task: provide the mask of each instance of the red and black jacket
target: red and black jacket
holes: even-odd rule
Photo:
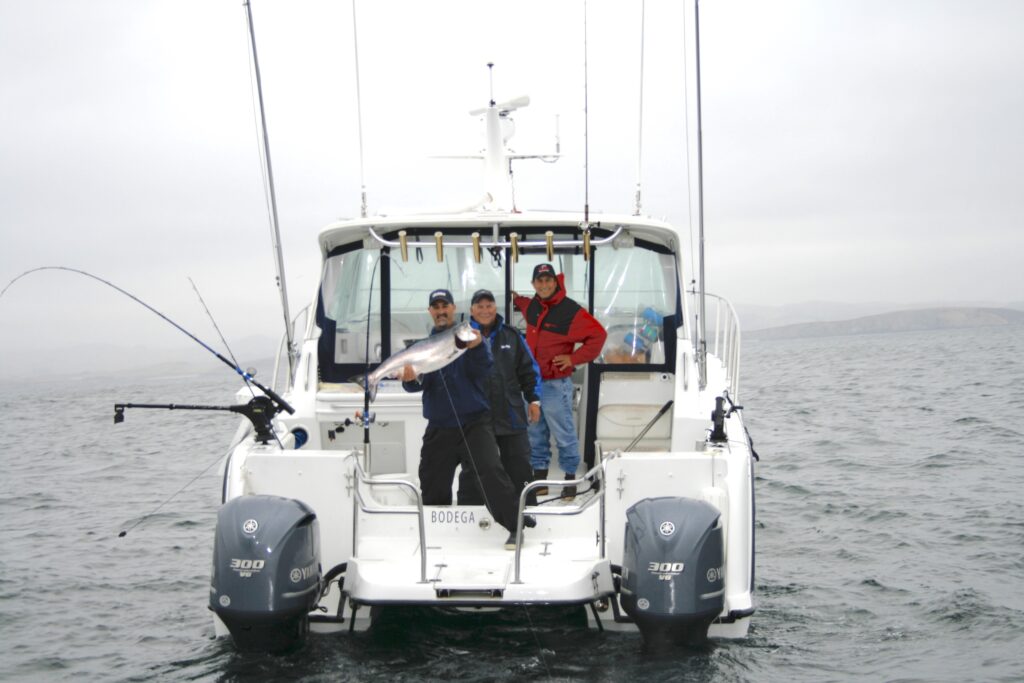
[[[542,300],[537,296],[532,297],[518,296],[513,299],[513,303],[527,321],[526,342],[538,363],[543,380],[567,377],[572,374],[572,369],[560,370],[551,362],[555,356],[568,354],[574,367],[583,365],[596,359],[601,353],[607,334],[602,325],[587,311],[575,301],[567,297],[564,288],[564,274],[559,274],[556,278],[558,285],[554,294],[548,300]]]

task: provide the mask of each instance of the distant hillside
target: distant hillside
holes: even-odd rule
[[[901,311],[913,311],[925,309],[956,308],[1001,308],[1024,310],[1024,302],[988,301],[959,301],[876,302],[860,302],[810,301],[773,305],[762,305],[734,302],[744,333],[769,328],[774,328],[802,323],[841,321]]]
[[[801,323],[745,332],[744,337],[750,339],[772,339],[816,337],[928,330],[1010,325],[1024,325],[1024,311],[1006,308],[950,307],[891,312],[839,321]]]

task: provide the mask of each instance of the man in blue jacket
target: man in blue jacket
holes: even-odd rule
[[[487,391],[493,428],[500,452],[502,465],[512,482],[517,499],[526,483],[532,479],[531,448],[527,430],[528,424],[537,422],[541,413],[539,393],[540,371],[524,340],[517,330],[506,325],[497,310],[494,295],[489,290],[481,289],[474,293],[471,300],[471,325],[481,333],[493,356],[494,366],[487,383]],[[464,470],[459,479],[458,504],[481,504],[480,490],[474,478]],[[526,503],[536,505],[536,494],[531,492]]]
[[[476,338],[467,344],[467,351],[450,364],[439,370],[425,374],[417,382],[414,370],[408,365],[403,370],[403,387],[410,392],[423,391],[423,415],[428,421],[422,444],[419,471],[420,486],[424,505],[450,505],[452,501],[452,487],[455,469],[459,464],[480,484],[487,509],[497,522],[512,533],[505,546],[514,548],[516,521],[518,506],[510,479],[502,467],[490,417],[490,404],[486,391],[486,384],[493,365],[491,352],[477,331]],[[439,289],[430,293],[428,311],[434,323],[433,335],[442,332],[456,323],[454,298],[449,290]],[[535,526],[535,521],[528,517],[524,522],[525,526]]]

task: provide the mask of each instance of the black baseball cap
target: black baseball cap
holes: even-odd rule
[[[432,305],[439,300],[443,300],[450,304],[454,304],[454,299],[452,293],[446,289],[438,289],[432,291],[429,296],[429,300],[428,305]]]
[[[542,276],[555,277],[555,271],[552,265],[548,263],[542,263],[535,266],[531,279],[532,282]]]
[[[471,304],[475,304],[484,299],[488,299],[492,301],[496,301],[495,297],[491,291],[486,289],[480,289],[473,293],[471,300]]]

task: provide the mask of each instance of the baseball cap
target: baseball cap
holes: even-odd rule
[[[446,289],[438,289],[432,291],[429,296],[429,300],[428,305],[432,305],[436,301],[443,300],[450,304],[454,304],[454,299],[452,293]]]
[[[491,291],[486,289],[480,289],[473,293],[471,300],[471,303],[474,304],[478,303],[481,299],[488,299],[492,301],[496,301],[495,297]]]
[[[535,266],[531,279],[531,281],[535,280],[543,276],[555,277],[555,271],[552,265],[548,263],[542,263]]]

